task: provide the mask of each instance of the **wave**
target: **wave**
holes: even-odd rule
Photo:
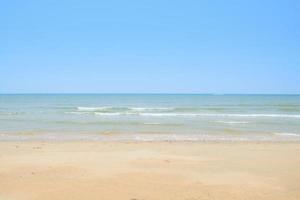
[[[275,135],[282,136],[293,136],[300,137],[300,134],[292,133],[274,133]]]
[[[126,113],[102,113],[96,112],[93,114],[103,116],[115,116],[126,115]]]
[[[97,111],[101,111],[106,110],[112,108],[110,107],[77,107],[77,110],[80,111],[91,111],[89,112]]]
[[[81,112],[77,111],[75,112],[65,112],[65,114],[69,114],[80,115],[92,115],[107,116],[116,116],[125,115],[129,115],[125,113],[115,112]]]
[[[202,117],[200,116],[207,117],[248,117],[252,118],[261,117],[268,117],[287,118],[300,118],[300,115],[296,115],[278,114],[220,114],[202,113],[140,113],[141,116],[168,117],[176,116],[189,117],[198,117],[196,116]]]
[[[0,141],[37,141],[41,140],[50,141],[124,141],[153,142],[157,141],[162,142],[200,142],[258,142],[267,142],[290,141],[300,141],[298,137],[275,137],[253,136],[239,136],[215,135],[201,134],[197,135],[191,134],[186,135],[172,134],[125,134],[120,134],[117,132],[107,132],[84,134],[77,133],[77,134],[62,134],[55,132],[48,133],[36,132],[29,132],[1,133],[0,131]]]
[[[69,114],[82,115],[87,115],[92,113],[90,112],[81,112],[75,111],[73,112],[64,112],[65,114]]]
[[[103,116],[111,116],[130,115],[134,115],[148,117],[232,117],[253,118],[283,118],[300,118],[300,115],[284,114],[236,114],[206,113],[158,113],[152,112],[154,113],[148,112],[149,113],[138,112],[140,113],[134,112],[99,112],[94,108],[93,112],[91,107],[88,108],[90,109],[85,109],[85,111],[69,112],[64,112],[67,114],[91,114]],[[218,122],[223,123],[246,123],[248,122],[228,121],[230,122],[220,121]],[[108,107],[97,107],[97,109],[99,108],[103,110],[104,109]]]
[[[90,112],[103,111],[107,112],[108,111],[114,111],[118,110],[132,111],[140,112],[145,111],[171,111],[176,109],[172,107],[115,107],[103,106],[101,107],[77,107],[77,110],[80,111],[86,111]]]

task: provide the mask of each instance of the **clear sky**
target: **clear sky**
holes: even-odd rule
[[[105,1],[97,0],[0,0],[0,93],[150,93],[300,93],[300,1],[294,0],[208,0],[202,1],[178,0],[134,0],[109,0]]]

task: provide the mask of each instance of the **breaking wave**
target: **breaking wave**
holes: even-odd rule
[[[292,133],[274,133],[275,135],[280,136],[289,136],[296,137],[300,137],[300,134]]]
[[[300,115],[288,114],[241,114],[219,113],[185,113],[163,112],[139,112],[125,111],[115,112],[107,110],[105,110],[110,108],[108,107],[78,107],[78,111],[68,112],[64,112],[67,114],[92,114],[102,116],[111,116],[130,115],[134,115],[148,117],[226,117],[247,118],[300,118]],[[249,123],[247,122],[231,121],[225,122],[227,121],[219,121],[217,122],[224,123]],[[146,108],[149,109],[154,109],[152,108]],[[134,108],[132,109],[136,109],[138,108]],[[159,108],[154,108],[157,109]]]

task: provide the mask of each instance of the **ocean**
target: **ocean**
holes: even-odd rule
[[[151,141],[155,140],[170,141],[228,141],[295,141],[300,140],[300,95],[231,95],[165,94],[25,94],[7,95],[1,94],[0,99],[0,140],[102,140],[106,141],[119,140],[126,140]]]

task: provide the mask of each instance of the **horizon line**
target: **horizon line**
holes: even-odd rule
[[[96,92],[92,92],[88,93],[84,92],[76,92],[74,93],[68,92],[54,93],[50,92],[51,93],[36,92],[28,93],[24,92],[26,93],[0,93],[0,95],[216,95],[214,96],[223,95],[300,95],[300,93],[183,93],[174,93],[170,92],[162,93],[164,92],[151,93],[147,93],[123,92],[106,93]]]

